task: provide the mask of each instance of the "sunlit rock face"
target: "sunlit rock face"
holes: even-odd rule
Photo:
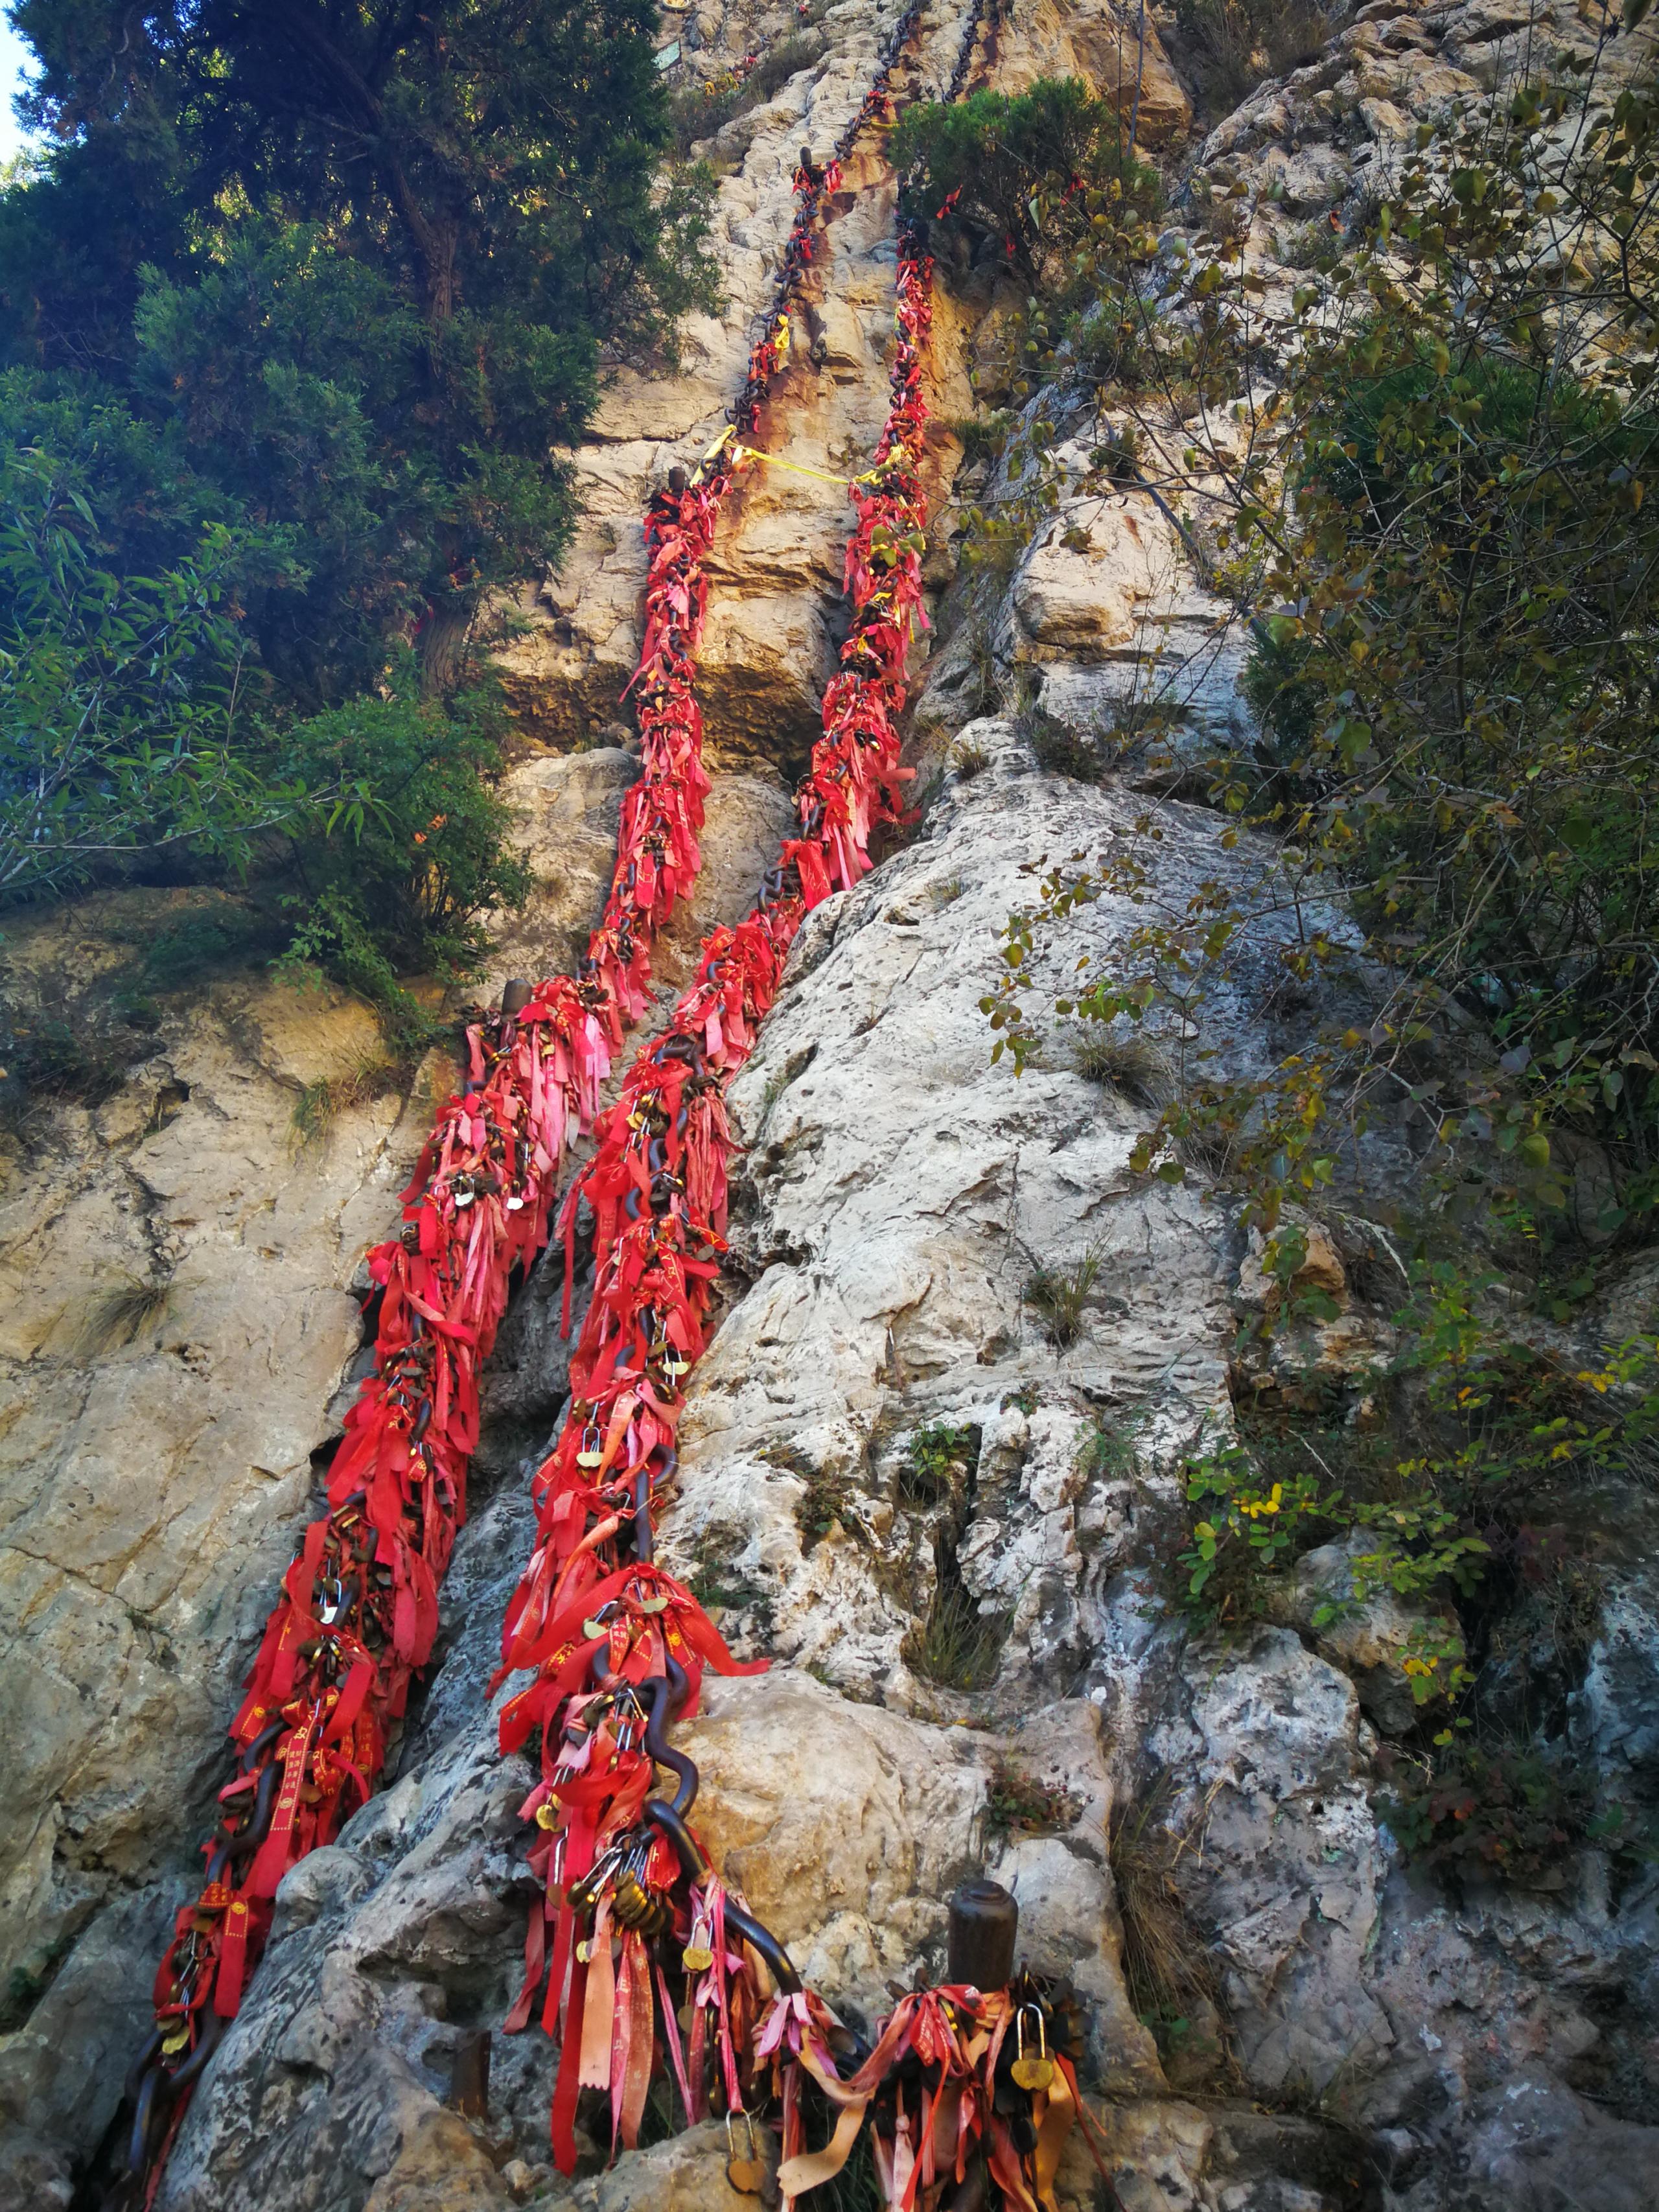
[[[914,1978],[939,1972],[951,1888],[985,1871],[1015,1891],[1026,1957],[1071,1978],[1089,2009],[1086,2076],[1103,2158],[1127,2212],[1634,2212],[1651,2202],[1655,1885],[1615,1893],[1591,1854],[1566,1887],[1451,1898],[1407,1869],[1380,1808],[1379,1754],[1409,1722],[1412,1615],[1382,1601],[1322,1620],[1322,1554],[1287,1594],[1282,1616],[1228,1641],[1192,1631],[1170,1566],[1185,1525],[1182,1466],[1232,1414],[1240,1319],[1272,1295],[1249,1237],[1196,1177],[1174,1187],[1135,1173],[1132,1152],[1157,1108],[1133,1085],[1086,1076],[1063,1041],[1021,1076],[994,1064],[981,1002],[1000,971],[1000,933],[1033,892],[1032,865],[1156,830],[1155,895],[1176,907],[1261,861],[1247,838],[1225,849],[1193,763],[1253,736],[1231,611],[1195,575],[1169,514],[1135,488],[1078,487],[1026,550],[981,629],[957,619],[951,499],[982,493],[953,427],[1009,289],[993,268],[961,268],[938,290],[928,574],[941,626],[916,657],[917,817],[858,890],[811,917],[755,1056],[729,1099],[741,1145],[721,1327],[693,1376],[663,1552],[764,1676],[712,1683],[680,1736],[703,1775],[696,1819],[714,1856],[843,2016],[862,2028]],[[151,1050],[98,1103],[6,1133],[0,1187],[0,1633],[9,1661],[0,1802],[0,2209],[70,2203],[117,2110],[149,1987],[222,1775],[221,1733],[364,1356],[353,1294],[362,1253],[395,1218],[445,1070],[342,1106],[321,1131],[295,1127],[306,1088],[372,1061],[362,1008],[264,972],[231,975],[162,1006]],[[530,1473],[560,1409],[567,1349],[546,1266],[520,1293],[491,1367],[471,1517],[443,1591],[443,1630],[386,1788],[289,1876],[270,1946],[174,2149],[159,2212],[455,2212],[532,2199],[608,2212],[727,2212],[724,2137],[708,2128],[593,2169],[574,2185],[547,2163],[552,2049],[537,2032],[495,2041],[489,2118],[470,2123],[448,2106],[451,2063],[517,1992],[530,1884],[517,1816],[532,1771],[501,1759],[489,1686],[503,1610],[532,1538]],[[857,107],[889,13],[844,0],[816,27],[817,58],[706,149],[720,170],[714,233],[725,306],[692,321],[674,366],[622,366],[572,459],[585,505],[576,540],[556,575],[527,580],[501,654],[521,739],[508,782],[538,891],[523,916],[502,918],[491,983],[568,965],[599,911],[633,773],[623,694],[638,642],[639,508],[715,436],[792,217],[789,176]],[[661,994],[690,974],[700,932],[742,912],[789,818],[843,618],[844,479],[866,464],[888,396],[896,186],[866,139],[829,213],[812,313],[764,427],[764,444],[814,475],[756,465],[731,504],[709,566],[713,598],[700,687],[714,774],[702,878],[658,963]],[[1492,82],[1490,57],[1520,25],[1482,3],[1462,10],[1370,6],[1343,19],[1323,59],[1210,127],[1200,175],[1283,174],[1276,205],[1316,221],[1444,97]],[[1651,1508],[1641,1495],[1585,1502],[1578,1540],[1613,1559],[1613,1589],[1570,1696],[1573,1740],[1622,1786],[1651,1790],[1659,1673]],[[1005,13],[994,81],[1075,71],[1131,106],[1144,143],[1167,148],[1192,114],[1156,20],[1068,0],[1023,0]],[[46,1008],[77,995],[198,895],[122,892],[8,931],[9,990]],[[1287,1002],[1267,951],[1247,946],[1198,1034],[1164,1039],[1239,1072],[1267,1067],[1339,1008]],[[1086,782],[1043,766],[1022,702],[1077,726],[1121,727],[1152,669],[1177,703],[1157,747],[1125,745],[1115,773]],[[1361,1412],[1387,1303],[1367,1304],[1329,1240],[1309,1252],[1334,1310],[1299,1350]],[[686,70],[707,74],[792,27],[793,11],[706,6],[674,15]],[[1154,1890],[1203,1963],[1179,2019],[1148,1999],[1133,1929]],[[1103,898],[1078,920],[1066,958],[1109,969],[1140,910]],[[901,97],[949,76],[963,15],[955,0],[927,12]],[[1065,2212],[1096,2203],[1098,2177],[1079,2148],[1061,2168]],[[1063,1328],[1032,1279],[1067,1270],[1083,1287]],[[1080,477],[1096,426],[1056,424],[1061,462]],[[1401,1170],[1398,1131],[1373,1134],[1375,1174]],[[1551,35],[1582,46],[1583,9],[1551,16]]]

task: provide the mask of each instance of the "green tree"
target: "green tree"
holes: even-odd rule
[[[193,461],[264,521],[295,522],[316,541],[301,599],[255,609],[262,647],[295,693],[318,704],[362,683],[371,637],[400,623],[420,636],[429,683],[448,683],[481,593],[556,556],[573,513],[568,477],[550,449],[577,436],[595,401],[604,349],[657,341],[709,279],[697,188],[658,181],[667,125],[646,0],[265,0],[130,7],[122,0],[20,0],[14,18],[40,59],[30,113],[57,141],[38,172],[0,198],[0,291],[13,359],[131,377],[148,410],[179,410]]]
[[[703,245],[707,179],[662,167],[670,129],[647,0],[17,0],[9,12],[38,58],[27,107],[46,144],[0,191],[0,894],[35,895],[111,874],[252,870],[264,908],[286,901],[295,950],[371,997],[403,1034],[418,1028],[398,975],[459,981],[477,969],[481,915],[524,896],[498,797],[501,721],[465,647],[482,602],[557,558],[574,514],[566,448],[582,435],[608,366],[627,351],[672,347],[677,318],[713,281]]]
[[[250,731],[242,639],[225,608],[229,581],[246,564],[248,549],[223,524],[209,524],[192,552],[155,576],[119,575],[95,558],[99,521],[70,475],[40,453],[0,450],[0,895],[64,890],[90,876],[177,848],[245,867],[260,834],[292,821],[308,800],[304,786],[272,775],[268,751]]]
[[[1080,79],[1042,79],[1018,96],[982,90],[957,103],[915,105],[902,118],[891,147],[893,163],[907,179],[907,198],[915,211],[1001,252],[1030,284],[1069,297],[1093,271],[1096,251],[1111,239],[1127,216],[1155,213],[1163,198],[1158,172],[1136,160],[1127,147],[1126,122],[1115,103],[1093,98]]]
[[[483,921],[491,910],[521,908],[532,884],[528,868],[509,841],[510,812],[495,789],[501,763],[498,697],[488,684],[465,690],[443,706],[422,695],[411,656],[394,661],[384,695],[356,698],[303,721],[289,734],[282,755],[283,773],[298,788],[337,797],[299,821],[293,845],[293,874],[298,887],[284,896],[297,924],[287,961],[319,967],[375,1005],[393,1047],[406,1053],[430,1033],[430,1019],[398,978],[418,973],[444,986],[471,981],[481,973],[489,947]]]

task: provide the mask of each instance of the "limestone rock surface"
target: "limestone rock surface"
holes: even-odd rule
[[[994,356],[1011,301],[988,279],[939,289],[928,486],[937,510],[927,576],[942,615],[917,658],[918,817],[855,892],[830,901],[798,941],[785,988],[729,1105],[741,1143],[720,1328],[693,1377],[663,1558],[704,1591],[723,1634],[772,1671],[711,1681],[683,1746],[698,1761],[699,1831],[727,1876],[851,2024],[942,1964],[945,1898],[985,1871],[1016,1892],[1025,1956],[1085,2001],[1085,2079],[1103,2160],[1125,2212],[1620,2212],[1652,2202],[1659,1882],[1586,1849],[1558,1889],[1452,1891],[1408,1863],[1390,1824],[1388,1765],[1413,1724],[1400,1659],[1415,1617],[1381,1601],[1334,1623],[1314,1617],[1343,1560],[1316,1556],[1276,1622],[1200,1636],[1179,1602],[1188,1459],[1233,1434],[1235,1400],[1289,1388],[1237,1351],[1275,1290],[1231,1210],[1138,1171],[1132,1153],[1158,1107],[1148,1085],[1088,1073],[1060,1028],[1024,1075],[993,1064],[981,1002],[1001,972],[1000,933],[1049,862],[1151,838],[1152,894],[1171,911],[1267,864],[1265,849],[1222,843],[1199,761],[1254,741],[1234,611],[1200,573],[1192,532],[1142,483],[1088,489],[1089,453],[1114,426],[1093,402],[1062,413],[1056,509],[975,629],[952,595],[952,500],[980,495],[951,422],[973,406],[968,365]],[[385,1235],[442,1068],[365,1096],[296,1145],[295,1104],[307,1088],[358,1071],[376,1047],[368,1015],[343,999],[301,996],[262,969],[167,1000],[143,1054],[99,1103],[57,1106],[0,1144],[0,1635],[9,1665],[0,1803],[0,2210],[69,2204],[97,2168],[149,1980],[221,1771],[221,1729],[362,1357],[353,1276]],[[581,2175],[556,2178],[546,2136],[554,2052],[546,2038],[493,2036],[489,2113],[465,2120],[452,2102],[456,2055],[512,2003],[532,1890],[518,1812],[532,1777],[500,1758],[488,1685],[501,1614],[533,1538],[527,1479],[557,1419],[568,1352],[545,1265],[518,1297],[489,1376],[474,1510],[443,1592],[430,1680],[415,1701],[393,1773],[336,1844],[289,1874],[264,1965],[181,2129],[157,2212],[467,2212],[549,2202],[563,2212],[732,2212],[722,2138],[700,2127],[605,2169],[608,2142],[586,2143]],[[810,27],[810,59],[702,149],[720,167],[714,242],[726,291],[672,372],[622,368],[574,461],[586,507],[559,573],[526,584],[504,665],[524,741],[509,786],[536,895],[501,921],[489,984],[565,965],[598,915],[632,765],[621,695],[637,647],[640,503],[720,428],[769,287],[803,142],[826,148],[856,107],[893,9],[842,0]],[[726,518],[701,688],[716,775],[696,902],[661,951],[659,1000],[690,974],[700,930],[744,908],[790,817],[842,618],[836,598],[848,516],[842,486],[756,464]],[[1522,11],[1373,3],[1335,23],[1328,54],[1212,127],[1192,174],[1249,194],[1257,258],[1381,178],[1417,121],[1492,84],[1527,33]],[[799,348],[764,441],[772,453],[835,477],[862,466],[883,418],[890,327],[894,184],[866,141],[827,222],[810,342]],[[1557,1683],[1564,1731],[1638,1806],[1656,1805],[1651,1503],[1625,1492],[1585,1502],[1581,1540],[1609,1565],[1581,1666]],[[1167,144],[1191,110],[1156,25],[1104,0],[1022,0],[1003,12],[994,82],[1079,70]],[[1260,1071],[1328,1019],[1354,1017],[1362,975],[1300,998],[1265,941],[1242,939],[1229,985],[1146,1064]],[[125,892],[8,930],[8,991],[38,1012],[112,984],[137,937],[193,911],[194,894]],[[1296,1358],[1361,1414],[1387,1315],[1364,1307],[1335,1242],[1310,1237],[1309,1282],[1334,1307]],[[793,24],[793,12],[710,0],[672,21],[699,82]],[[1121,963],[1143,909],[1105,896],[1078,917],[1066,956]],[[948,76],[962,23],[957,0],[927,9],[902,96]],[[1035,711],[1113,748],[1085,778],[1046,764]],[[1061,2168],[1060,2212],[1099,2202],[1097,2176],[1074,2142]],[[1594,9],[1533,12],[1552,37],[1582,52],[1600,27]],[[1406,1138],[1381,1123],[1368,1157],[1386,1189]],[[1065,1328],[1040,1285],[1069,1280],[1079,1291]],[[1182,511],[1202,523],[1212,487],[1196,476]]]

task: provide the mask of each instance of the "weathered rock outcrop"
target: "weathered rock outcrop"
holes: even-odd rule
[[[1317,1566],[1279,1622],[1224,1644],[1196,1636],[1171,1601],[1183,1458],[1226,1431],[1238,1314],[1268,1294],[1246,1237],[1193,1185],[1135,1174],[1132,1151],[1156,1109],[1070,1065],[1064,1038],[1021,1077],[990,1064],[981,1001],[1039,856],[1106,850],[1150,815],[1159,892],[1177,908],[1224,871],[1257,866],[1182,779],[1188,747],[1248,743],[1231,611],[1194,577],[1187,548],[1144,491],[1070,489],[977,628],[962,623],[939,643],[916,715],[925,805],[866,884],[817,911],[731,1107],[746,1148],[734,1208],[730,1306],[695,1379],[683,1430],[680,1500],[661,1531],[664,1553],[774,1671],[713,1686],[684,1736],[705,1778],[698,1820],[726,1870],[827,1997],[861,2024],[896,1984],[938,1971],[945,1897],[983,1869],[1016,1888],[1033,1961],[1072,1977],[1091,2012],[1088,2080],[1119,2200],[1130,2212],[1608,2212],[1649,2203],[1659,2130],[1639,2123],[1659,1975],[1659,1881],[1611,1888],[1603,1854],[1554,1893],[1432,1887],[1390,1835],[1376,1766],[1379,1735],[1410,1717],[1400,1658],[1410,1621],[1376,1606],[1334,1625],[1315,1623]],[[58,1108],[8,1144],[0,1248],[0,1617],[10,1672],[0,1811],[0,2209],[68,2203],[114,2112],[152,1968],[221,1772],[221,1730],[360,1352],[350,1291],[366,1243],[386,1233],[440,1076],[348,1106],[298,1146],[292,1112],[302,1086],[349,1073],[374,1043],[367,1015],[261,975],[233,975],[162,1007],[152,1050],[98,1107]],[[532,1539],[524,1479],[554,1425],[564,1353],[546,1270],[520,1296],[495,1358],[475,1500],[443,1595],[443,1630],[389,1786],[284,1883],[266,1961],[190,2110],[160,2212],[456,2212],[538,2196],[585,2212],[729,2208],[722,2142],[708,2129],[568,2185],[545,2161],[550,2049],[535,2033],[495,2043],[489,2119],[470,2124],[446,2103],[462,2040],[499,2023],[517,1987],[528,1884],[516,1814],[531,1773],[497,1755],[488,1682],[502,1611]],[[714,147],[725,317],[694,322],[681,368],[618,374],[592,442],[574,457],[587,514],[569,560],[529,590],[505,661],[527,739],[512,784],[539,890],[523,920],[503,926],[495,974],[545,972],[568,963],[609,875],[619,794],[630,775],[617,698],[632,663],[641,568],[637,513],[649,483],[720,424],[789,217],[788,176],[802,140],[827,145],[860,100],[882,28],[848,0],[823,15],[821,52]],[[686,974],[698,931],[745,905],[833,665],[845,507],[840,490],[757,469],[723,528],[702,688],[716,774],[703,876],[659,962],[662,988]],[[1465,9],[1362,9],[1327,63],[1262,91],[1210,135],[1201,173],[1283,179],[1284,207],[1323,214],[1409,119],[1492,81],[1487,62],[1520,26],[1481,1]],[[882,421],[890,309],[892,182],[866,149],[836,204],[820,265],[816,344],[803,344],[775,416],[774,447],[808,467],[850,473]],[[1656,1800],[1652,1513],[1624,1493],[1594,1505],[1613,1560],[1569,1724],[1587,1753]],[[9,990],[45,1006],[90,988],[183,902],[129,892],[9,933]],[[1074,70],[1131,99],[1137,17],[1066,0],[1018,0],[1004,21],[997,82]],[[1200,1034],[1163,1041],[1244,1071],[1277,1058],[1315,1017],[1247,943]],[[1169,712],[1156,757],[1128,747],[1113,778],[1089,784],[1043,770],[1023,704],[1121,732],[1152,680]],[[989,285],[955,301],[941,291],[936,337],[934,492],[943,505],[961,459],[966,363]],[[1203,1960],[1179,2021],[1146,1997],[1123,1904],[1150,1885]],[[1333,1247],[1327,1279],[1339,1314],[1311,1352],[1356,1399],[1387,1331],[1358,1310]],[[696,68],[714,68],[786,16],[707,6],[685,29]],[[1184,129],[1189,112],[1150,26],[1140,73],[1143,136]],[[1073,1328],[1054,1331],[1026,1288],[1037,1273],[1090,1262]],[[957,0],[939,0],[923,25],[914,82],[947,76],[961,27]],[[1097,970],[1136,926],[1139,910],[1103,898],[1078,920]],[[927,1641],[947,1598],[975,1663],[945,1687]],[[1058,458],[1081,477],[1096,428],[1057,424]],[[946,1437],[948,1480],[918,1480],[918,1439]],[[1092,2170],[1068,2160],[1062,2203],[1094,2201]],[[1376,1174],[1398,1167],[1401,1139],[1372,1138]]]

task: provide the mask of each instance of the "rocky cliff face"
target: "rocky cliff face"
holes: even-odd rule
[[[696,1374],[664,1537],[745,1652],[769,1653],[769,1674],[716,1686],[685,1740],[716,1861],[850,2018],[942,1960],[944,1899],[982,1869],[1015,1889],[1033,1962],[1071,1975],[1091,2008],[1090,2071],[1117,2198],[1130,2212],[1583,2207],[1622,2212],[1652,2202],[1659,1887],[1626,1888],[1594,1852],[1553,1892],[1452,1900],[1408,1869],[1376,1808],[1378,1743],[1401,1723],[1406,1621],[1388,1607],[1317,1630],[1312,1595],[1241,1640],[1211,1643],[1170,1610],[1158,1570],[1185,1454],[1231,1419],[1229,1363],[1238,1316],[1263,1294],[1224,1209],[1132,1172],[1136,1133],[1153,1117],[1131,1087],[989,1063],[980,1002],[1032,860],[1104,848],[1151,806],[1161,896],[1176,902],[1249,848],[1224,854],[1213,816],[1134,770],[1097,787],[1044,771],[1005,705],[1039,687],[1045,707],[1083,721],[1122,701],[1157,646],[1181,731],[1248,735],[1225,611],[1194,580],[1183,546],[1144,494],[1094,497],[1040,532],[978,639],[943,636],[915,719],[926,805],[915,836],[812,919],[732,1106],[745,1143],[725,1320]],[[233,973],[162,1004],[153,1051],[98,1104],[59,1104],[7,1139],[0,1340],[0,1617],[7,1650],[0,2112],[9,2130],[0,2206],[72,2202],[142,2036],[145,1992],[220,1774],[221,1729],[349,1388],[358,1260],[385,1233],[442,1079],[346,1104],[300,1141],[301,1090],[372,1056],[368,1018]],[[732,2203],[708,2129],[625,2158],[608,2176],[561,2183],[545,2162],[550,2052],[535,2036],[495,2042],[489,2120],[468,2123],[447,2101],[453,2054],[516,1988],[527,1887],[515,1814],[531,1779],[498,1758],[488,1680],[504,1605],[532,1542],[526,1475],[549,1434],[564,1372],[548,1270],[521,1293],[495,1356],[473,1503],[443,1596],[445,1627],[392,1779],[341,1837],[293,1871],[266,1960],[179,2136],[161,2212],[436,2212],[532,2197],[618,2211]],[[878,11],[845,0],[809,33],[818,56],[708,149],[721,168],[726,318],[697,324],[672,376],[620,374],[577,457],[587,520],[561,574],[526,592],[507,670],[529,744],[513,773],[540,887],[499,974],[548,972],[568,959],[607,879],[620,793],[632,773],[617,696],[632,664],[641,573],[637,517],[660,472],[720,427],[787,224],[802,141],[826,145],[855,108],[882,29]],[[715,771],[704,875],[659,965],[678,986],[698,935],[745,906],[830,672],[845,508],[834,485],[758,470],[721,529],[702,686]],[[1182,221],[1244,175],[1279,187],[1261,204],[1259,250],[1276,252],[1277,210],[1322,217],[1432,103],[1492,82],[1519,13],[1375,3],[1334,33],[1328,60],[1272,86],[1212,131]],[[850,170],[826,234],[811,348],[775,411],[774,449],[811,469],[848,474],[884,406],[894,187],[872,148]],[[1653,1514],[1639,1496],[1587,1502],[1622,1564],[1569,1691],[1573,1724],[1594,1754],[1651,1787],[1659,1705]],[[9,990],[73,1009],[185,897],[128,892],[13,933]],[[1106,5],[1024,0],[1004,13],[995,81],[1016,89],[1046,70],[1132,86],[1139,26]],[[994,276],[940,291],[932,575],[950,582],[949,503]],[[1204,1048],[1248,1068],[1291,1046],[1308,1008],[1286,1004],[1265,960],[1205,1016]],[[1310,1247],[1336,1311],[1310,1355],[1358,1410],[1369,1363],[1387,1347],[1341,1251]],[[674,21],[704,74],[788,27],[783,11],[704,9]],[[1187,128],[1188,95],[1146,23],[1141,121],[1167,142]],[[959,0],[925,15],[907,91],[948,75]],[[1026,1296],[1035,1273],[1076,1267],[1079,1299],[1064,1329]],[[1134,1953],[1165,1933],[1180,2017],[1159,2017]],[[1135,911],[1103,902],[1081,942],[1097,963]],[[1552,33],[1593,39],[1584,10],[1557,9]],[[1094,2201],[1079,2154],[1062,2198]]]

